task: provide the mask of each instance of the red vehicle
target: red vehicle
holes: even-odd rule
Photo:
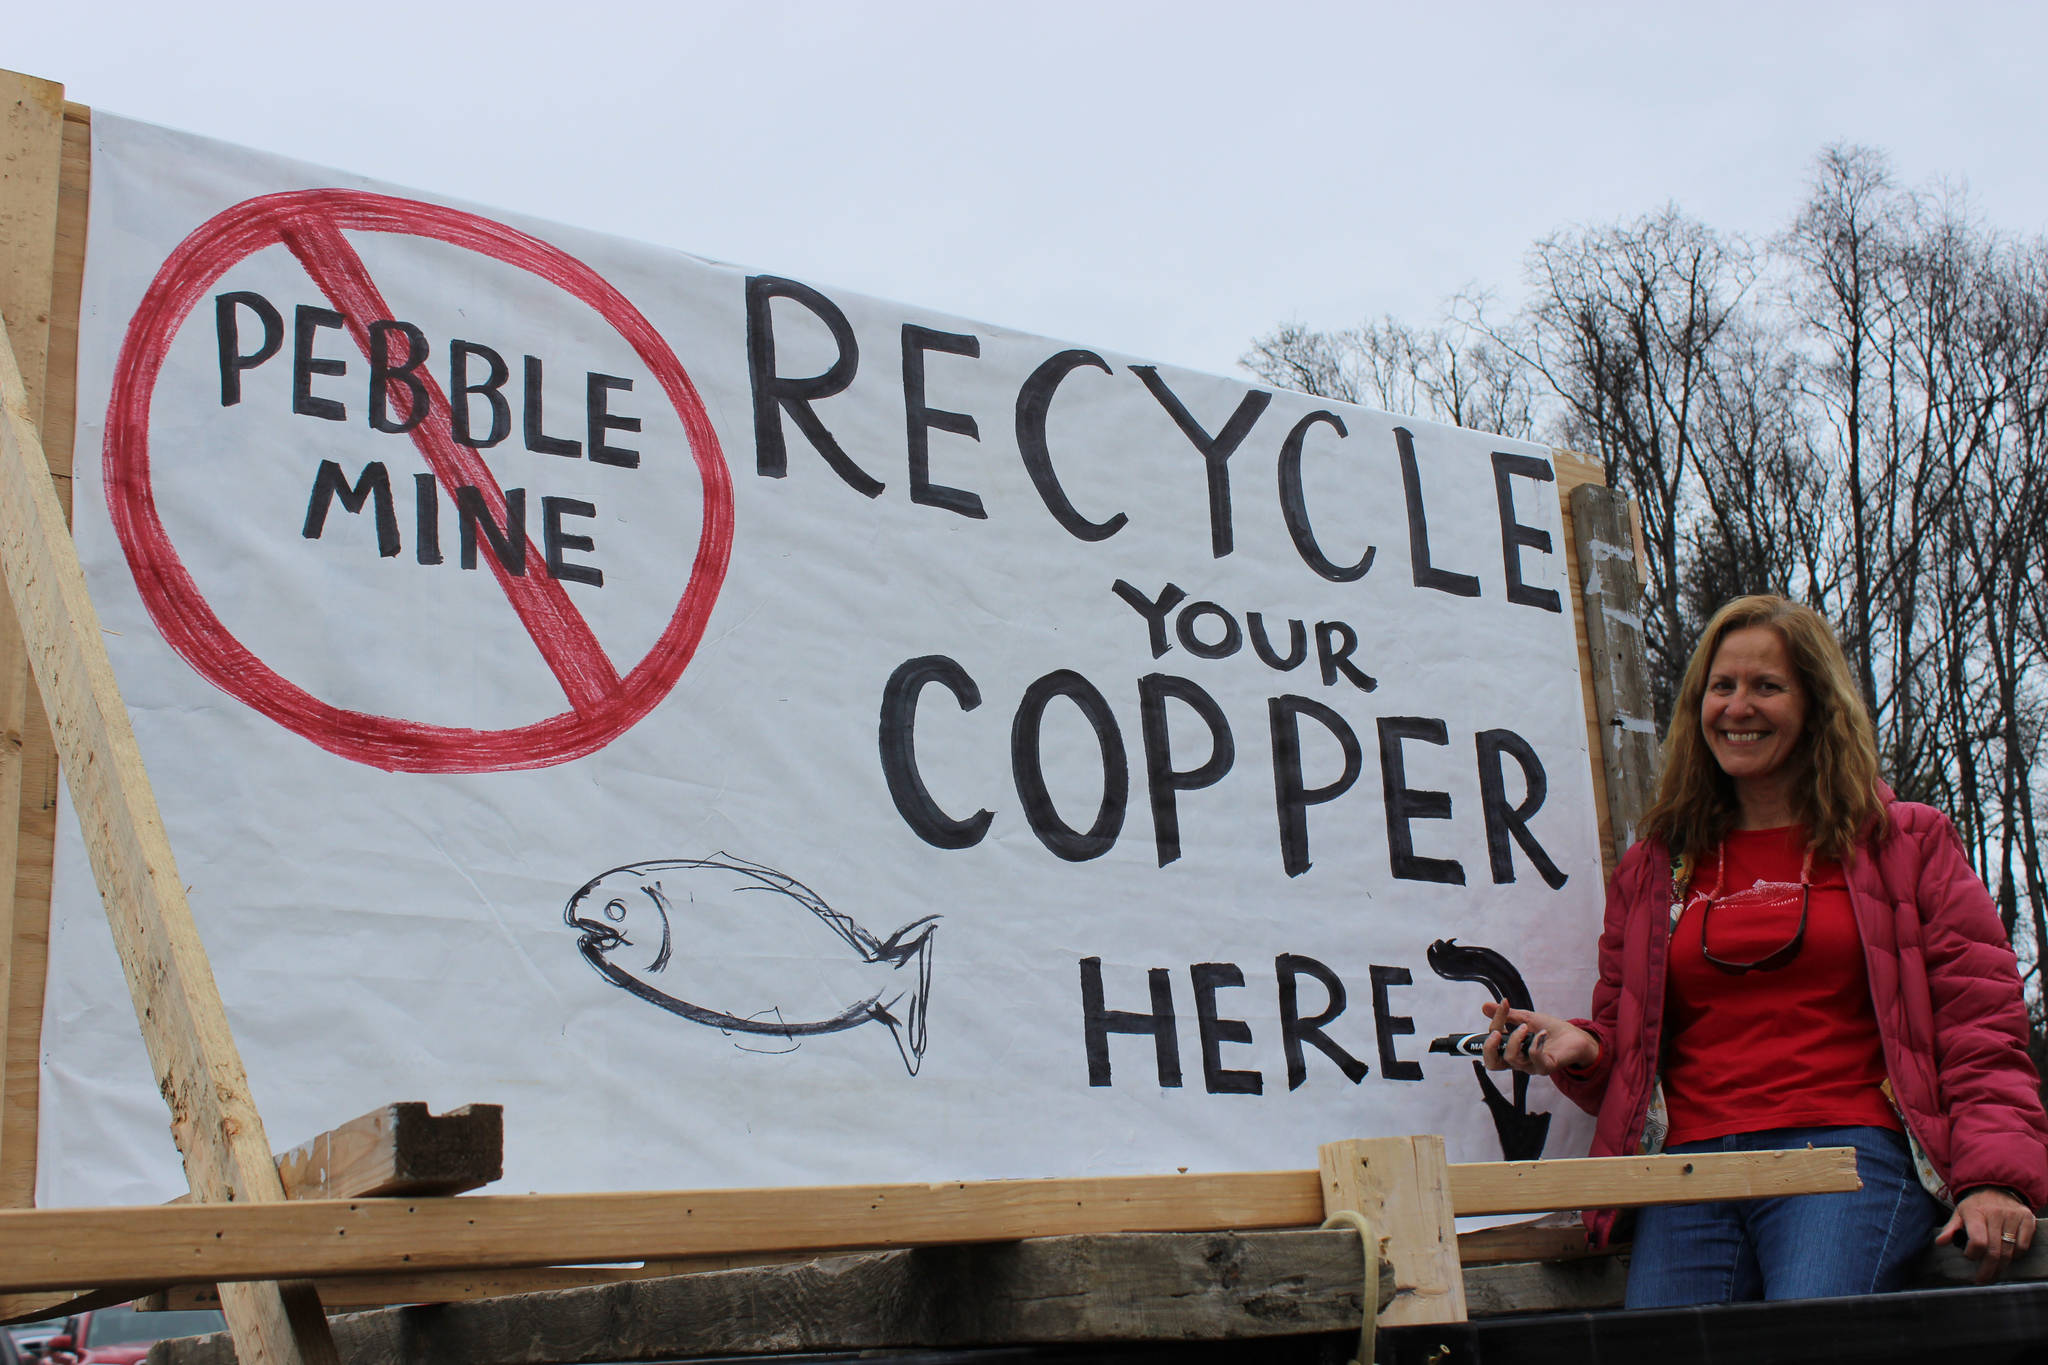
[[[46,1343],[48,1365],[136,1365],[152,1344],[163,1339],[225,1331],[223,1315],[216,1309],[141,1312],[126,1304],[77,1314],[65,1322],[64,1329]]]

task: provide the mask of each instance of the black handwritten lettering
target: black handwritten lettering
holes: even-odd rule
[[[1315,958],[1283,952],[1275,960],[1281,1033],[1290,1092],[1306,1082],[1307,1071],[1303,1043],[1313,1045],[1329,1059],[1352,1084],[1358,1084],[1368,1073],[1370,1068],[1329,1037],[1324,1029],[1346,1009],[1347,993],[1344,984],[1334,971]],[[1323,1010],[1305,1019],[1300,1015],[1297,978],[1306,974],[1322,984],[1328,1000]]]
[[[1255,389],[1247,391],[1221,430],[1212,436],[1158,375],[1156,366],[1132,366],[1132,370],[1205,460],[1213,558],[1224,558],[1232,552],[1234,544],[1231,499],[1227,463],[1272,399],[1271,393]]]
[[[216,296],[216,328],[219,363],[221,406],[237,405],[241,397],[241,373],[262,364],[277,354],[282,345],[283,333],[282,317],[274,305],[261,295],[250,291],[233,291]],[[254,351],[245,353],[240,349],[238,308],[248,308],[263,326],[262,338]]]
[[[1127,525],[1128,515],[1121,510],[1102,522],[1090,521],[1079,512],[1068,497],[1053,468],[1046,431],[1051,401],[1061,382],[1077,368],[1090,367],[1113,374],[1112,367],[1095,353],[1084,350],[1065,350],[1044,361],[1020,387],[1015,412],[1016,435],[1021,459],[1044,505],[1063,529],[1081,541],[1094,542],[1106,539]]]
[[[1177,1089],[1182,1083],[1176,1020],[1171,990],[1171,973],[1165,968],[1150,968],[1147,973],[1151,1009],[1144,1013],[1107,1009],[1100,956],[1080,959],[1085,1053],[1090,1087],[1107,1087],[1113,1082],[1108,1044],[1109,1034],[1150,1035],[1154,1040],[1158,1086]]]
[[[1479,777],[1492,878],[1497,885],[1515,881],[1510,839],[1519,845],[1551,890],[1560,889],[1568,879],[1529,830],[1528,824],[1547,796],[1547,775],[1535,751],[1523,737],[1508,729],[1491,729],[1476,735]],[[1502,756],[1512,756],[1521,768],[1526,792],[1521,802],[1513,807],[1507,804]]]
[[[1519,523],[1515,515],[1510,477],[1518,476],[1546,483],[1554,481],[1554,473],[1550,463],[1532,457],[1503,452],[1493,452],[1492,460],[1501,532],[1507,599],[1511,602],[1552,612],[1561,612],[1560,596],[1554,589],[1533,588],[1524,583],[1520,548],[1527,547],[1545,554],[1551,553],[1552,543],[1548,532]]]
[[[781,416],[786,411],[815,449],[848,486],[872,499],[886,487],[854,463],[816,414],[812,403],[847,389],[857,371],[859,352],[857,341],[845,314],[821,292],[794,280],[765,275],[749,277],[746,284],[747,345],[758,474],[779,479],[787,475],[787,451]],[[784,297],[808,310],[826,325],[837,349],[832,363],[820,374],[802,379],[777,374],[772,300]]]
[[[1158,866],[1163,867],[1181,857],[1177,794],[1212,786],[1228,773],[1235,759],[1235,742],[1222,709],[1210,694],[1189,679],[1154,672],[1140,680],[1140,715]],[[1209,756],[1193,769],[1174,768],[1165,703],[1169,698],[1182,702],[1203,722],[1210,734]]]
[[[1088,680],[1072,670],[1057,670],[1034,681],[1026,690],[1014,718],[1011,743],[1013,776],[1028,824],[1041,843],[1058,857],[1071,862],[1088,861],[1109,852],[1122,828],[1129,791],[1128,763],[1119,728],[1108,703]],[[1065,823],[1055,808],[1044,775],[1041,743],[1044,708],[1056,697],[1066,697],[1075,704],[1092,729],[1100,749],[1103,793],[1096,815],[1088,831],[1078,831]]]
[[[924,686],[935,683],[950,691],[964,712],[979,708],[982,698],[977,684],[958,662],[941,654],[907,660],[894,671],[884,688],[880,711],[878,741],[881,765],[892,800],[907,825],[925,842],[941,849],[968,849],[981,841],[993,820],[993,812],[985,808],[962,820],[951,817],[938,806],[925,785],[915,757],[914,736],[917,701]]]
[[[1390,871],[1396,879],[1465,885],[1465,872],[1457,860],[1416,855],[1411,822],[1418,819],[1449,819],[1452,814],[1452,800],[1448,792],[1408,788],[1402,742],[1412,739],[1438,745],[1448,745],[1448,730],[1444,720],[1424,717],[1381,717],[1377,723],[1380,748],[1385,814],[1389,839]]]
[[[304,539],[319,539],[323,534],[326,518],[333,500],[337,498],[351,515],[360,513],[366,501],[373,502],[380,558],[396,556],[401,548],[387,468],[382,462],[368,462],[353,487],[349,484],[340,466],[332,460],[322,460],[315,477],[302,530]]]
[[[1362,770],[1362,750],[1354,731],[1337,711],[1311,698],[1289,694],[1269,699],[1269,712],[1272,741],[1277,818],[1284,870],[1289,878],[1303,875],[1310,867],[1307,818],[1308,806],[1333,801],[1351,788]],[[1306,786],[1303,774],[1300,729],[1300,717],[1314,719],[1337,740],[1344,759],[1343,771],[1337,779],[1313,789]]]
[[[1309,521],[1301,469],[1304,443],[1311,427],[1319,423],[1328,424],[1342,438],[1348,435],[1345,425],[1336,414],[1319,409],[1302,418],[1290,431],[1281,448],[1278,464],[1279,499],[1285,525],[1300,557],[1315,572],[1328,580],[1341,583],[1357,581],[1369,571],[1376,556],[1376,547],[1368,545],[1357,563],[1347,566],[1338,565],[1324,553],[1315,537]]]
[[[1429,546],[1428,525],[1421,484],[1421,477],[1411,434],[1406,428],[1396,427],[1394,431],[1402,474],[1410,541],[1411,567],[1415,586],[1429,588],[1459,597],[1476,597],[1480,595],[1480,585],[1476,576],[1439,569],[1432,565]]]
[[[1263,1090],[1263,1075],[1257,1070],[1227,1069],[1222,1065],[1221,1046],[1225,1043],[1249,1044],[1253,1039],[1252,1031],[1244,1020],[1219,1018],[1215,993],[1220,989],[1244,987],[1243,971],[1235,963],[1199,963],[1190,966],[1194,992],[1206,1090],[1212,1094],[1260,1094]]]

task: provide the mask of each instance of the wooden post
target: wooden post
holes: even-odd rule
[[[52,725],[69,787],[160,1089],[165,1096],[193,1194],[205,1201],[284,1202],[284,1193],[195,925],[103,642],[99,621],[45,463],[11,344],[0,329],[0,567]],[[255,1282],[223,1291],[223,1307],[245,1365],[338,1365],[324,1315],[311,1285]]]
[[[1319,1147],[1319,1166],[1325,1214],[1344,1208],[1362,1212],[1385,1240],[1384,1255],[1394,1269],[1394,1298],[1379,1320],[1387,1326],[1466,1321],[1467,1315],[1445,1145],[1440,1136],[1348,1140]]]
[[[60,84],[10,73],[0,73],[0,317],[15,342],[29,418],[40,425],[45,387],[62,154],[63,94]],[[25,733],[30,700],[28,661],[12,608],[0,602],[0,913],[0,1045],[0,1116],[9,1109],[9,1071],[4,1039],[14,964],[14,890],[17,878]],[[31,1202],[32,1188],[0,1181],[0,1203],[23,1206]],[[10,1160],[8,1137],[33,1143],[33,1133],[12,1132],[0,1121],[0,1165]]]
[[[1603,852],[1610,865],[1634,842],[1636,825],[1652,798],[1659,754],[1646,673],[1640,604],[1642,592],[1627,497],[1590,483],[1571,492],[1572,533],[1581,580],[1582,617],[1587,632],[1595,705],[1597,709],[1611,846]]]
[[[90,161],[89,110],[62,101],[59,86],[0,71],[0,100],[14,120],[35,122],[53,101],[62,105],[61,154],[57,182],[54,262],[42,253],[33,223],[46,186],[28,172],[41,165],[41,140],[7,134],[0,165],[0,275],[17,294],[0,312],[10,330],[19,318],[30,343],[47,336],[47,347],[24,360],[24,386],[44,440],[44,452],[60,502],[68,511],[74,411],[78,306],[82,282]],[[4,821],[16,841],[12,877],[0,876],[0,1000],[4,1047],[0,1047],[0,1206],[30,1206],[36,1179],[40,1041],[47,955],[50,878],[56,819],[58,775],[55,751],[40,698],[31,684],[27,658],[17,633],[0,648],[0,676],[21,690],[0,703],[9,762],[18,754],[18,817]],[[45,280],[48,288],[47,329],[33,305]],[[13,725],[15,695],[22,701],[19,728]],[[12,608],[0,600],[9,629],[14,627]]]

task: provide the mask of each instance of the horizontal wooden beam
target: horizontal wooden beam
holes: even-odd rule
[[[331,1312],[408,1304],[460,1302],[792,1262],[817,1258],[800,1254],[766,1253],[753,1256],[696,1257],[629,1265],[547,1266],[321,1278],[315,1282],[322,1305]],[[1612,1262],[1625,1271],[1626,1259],[1589,1251],[1584,1228],[1515,1226],[1461,1233],[1458,1240],[1471,1314],[1619,1305],[1621,1293],[1604,1269],[1565,1276],[1552,1288],[1542,1269],[1525,1263],[1589,1259]],[[187,1284],[136,1300],[145,1311],[218,1308],[220,1296],[213,1284]],[[67,1294],[0,1296],[62,1303]],[[1612,1305],[1580,1300],[1612,1290]],[[2048,1278],[2048,1255],[2043,1255],[2042,1273],[2031,1278]],[[114,1301],[119,1292],[98,1296]],[[1528,1309],[1513,1307],[1526,1300]]]
[[[593,1287],[536,1298],[353,1315],[334,1321],[337,1346],[350,1365],[567,1365],[722,1355],[1010,1344],[1244,1340],[1312,1332],[1356,1331],[1360,1324],[1364,1278],[1359,1238],[1350,1230],[1045,1238],[1005,1244],[860,1254],[804,1263]],[[158,1365],[234,1365],[225,1337],[181,1340],[158,1348]],[[1393,1276],[1381,1274],[1382,1296],[1392,1295]]]
[[[805,1253],[782,1252],[679,1258],[623,1265],[548,1266],[331,1277],[315,1281],[322,1305],[330,1311],[400,1304],[466,1301],[813,1259]],[[1558,1260],[1591,1255],[1583,1226],[1556,1227],[1519,1224],[1462,1233],[1457,1237],[1461,1264],[1468,1268],[1515,1262]],[[174,1310],[219,1307],[219,1293],[213,1284],[184,1284],[136,1300],[144,1310]],[[63,1301],[66,1294],[0,1297],[0,1304],[11,1298]]]
[[[129,1289],[80,1291],[68,1290],[0,1294],[0,1326],[67,1316],[128,1301],[135,1291]],[[206,1307],[220,1307],[217,1290]],[[399,1302],[403,1300],[392,1299],[385,1302]]]
[[[1553,1226],[1530,1223],[1520,1223],[1460,1233],[1457,1238],[1459,1261],[1462,1267],[1513,1262],[1559,1260],[1593,1255],[1584,1225]]]
[[[456,1194],[488,1184],[502,1176],[503,1132],[502,1106],[472,1104],[435,1116],[423,1102],[396,1102],[351,1120],[274,1158],[289,1199],[338,1198],[414,1194]],[[0,1294],[0,1323],[70,1314],[125,1301],[136,1294],[133,1287],[108,1290]],[[219,1307],[219,1292],[213,1284],[180,1286],[140,1296],[138,1305],[148,1311],[188,1306]],[[421,1300],[384,1297],[373,1302],[384,1303]],[[187,1195],[172,1203],[190,1202]]]
[[[1313,1171],[1252,1174],[607,1194],[299,1201],[265,1205],[192,1205],[106,1210],[0,1211],[0,1288],[30,1288],[363,1273],[597,1262],[762,1251],[941,1244],[1047,1235],[1305,1226],[1321,1221],[1321,1202]]]
[[[429,1197],[107,1209],[0,1211],[0,1290],[22,1290],[395,1273],[848,1248],[939,1245],[1059,1235],[1304,1227],[1321,1222],[1323,1205],[1318,1171],[1274,1172],[574,1195]],[[1454,1206],[1459,1213],[1529,1212],[1560,1207],[1616,1207],[1856,1188],[1852,1151],[1824,1149],[1787,1152],[1451,1166]]]
[[[669,1270],[670,1263],[658,1262],[651,1265],[587,1265],[421,1272],[396,1275],[358,1275],[315,1279],[315,1286],[324,1308],[330,1311],[381,1307],[394,1304],[443,1303],[495,1298],[664,1277],[681,1273],[697,1273],[697,1269]],[[179,1284],[135,1300],[146,1312],[218,1308],[221,1299],[215,1284]],[[784,1264],[809,1257],[758,1258],[755,1263]],[[705,1265],[702,1269],[736,1268]]]
[[[1558,1261],[1540,1261],[1474,1266],[1463,1273],[1468,1314],[1474,1319],[1512,1314],[1601,1310],[1621,1307],[1624,1302],[1628,1263],[1626,1255],[1602,1255]]]
[[[397,1102],[353,1119],[275,1158],[288,1199],[348,1198],[463,1193],[498,1180],[503,1170],[503,1106],[473,1103],[435,1116],[424,1102]],[[149,1311],[220,1304],[219,1290],[214,1284],[179,1285],[137,1297],[138,1308]],[[352,1293],[322,1296],[323,1307],[425,1301],[420,1295],[365,1299],[359,1286]],[[529,1286],[538,1289],[593,1282],[589,1276]],[[7,1296],[0,1296],[0,1313],[5,1313]],[[466,1293],[449,1297],[480,1297],[485,1295]]]
[[[1226,1340],[1356,1329],[1361,1276],[1355,1235],[1306,1232],[1135,1235],[856,1255],[682,1278],[584,1287],[535,1299],[368,1313],[335,1322],[336,1341],[352,1365],[577,1365],[688,1356],[1009,1344]],[[1465,1272],[1466,1298],[1473,1317],[1614,1309],[1623,1303],[1626,1255],[1585,1257],[1563,1263],[1481,1266]],[[234,1365],[223,1339],[181,1341],[165,1348],[158,1365]],[[2048,1279],[2048,1241],[2015,1264],[2013,1279]],[[1936,1256],[1923,1265],[1918,1284],[1931,1285],[1962,1271],[1961,1259]],[[1383,1296],[1394,1282],[1383,1266]]]
[[[1458,1164],[1450,1166],[1453,1206],[1459,1215],[1537,1213],[1564,1209],[1625,1208],[1726,1199],[1744,1199],[1794,1194],[1853,1191],[1860,1188],[1852,1148],[1806,1148],[1794,1150],[1673,1156],[1669,1155]]]
[[[549,1266],[330,1277],[315,1281],[321,1302],[329,1310],[370,1308],[396,1304],[454,1302],[773,1264],[813,1258],[804,1253],[780,1252],[679,1258],[624,1265]],[[1583,1226],[1556,1227],[1519,1224],[1460,1233],[1458,1243],[1461,1264],[1468,1268],[1514,1262],[1558,1260],[1591,1255]],[[144,1310],[172,1310],[219,1307],[219,1293],[213,1284],[184,1284],[137,1299]],[[0,1305],[10,1297],[62,1301],[67,1295],[52,1294],[35,1296],[0,1296]]]
[[[633,1263],[542,1266],[327,1277],[314,1281],[323,1305],[329,1311],[419,1303],[436,1303],[493,1298],[622,1282],[789,1263],[818,1258],[810,1252],[778,1252],[743,1255],[717,1255],[642,1261]],[[137,1306],[147,1311],[219,1307],[218,1285],[180,1284],[136,1299]]]

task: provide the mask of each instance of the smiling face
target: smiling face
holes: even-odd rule
[[[1746,827],[1768,827],[1790,821],[1790,809],[1783,799],[1789,764],[1803,735],[1808,698],[1783,638],[1769,626],[1752,626],[1732,631],[1723,638],[1710,664],[1701,706],[1701,725],[1707,745],[1723,772],[1735,781]]]

